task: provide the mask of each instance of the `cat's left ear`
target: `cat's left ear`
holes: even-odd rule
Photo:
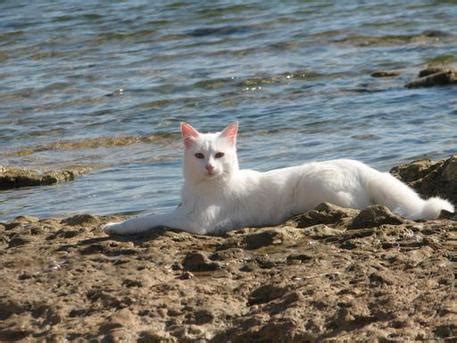
[[[238,130],[238,121],[235,121],[227,126],[221,133],[221,137],[227,138],[233,145],[236,145],[236,142]]]

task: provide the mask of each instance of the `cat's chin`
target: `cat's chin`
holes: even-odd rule
[[[223,174],[224,173],[218,173],[212,172],[214,173],[206,173],[204,177],[206,178],[204,179],[212,180],[220,178]]]

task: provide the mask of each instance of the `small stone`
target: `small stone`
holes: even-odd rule
[[[184,271],[178,278],[182,280],[188,280],[193,278],[194,276],[191,272],[187,271]]]
[[[239,269],[241,270],[239,271],[246,272],[252,272],[259,268],[258,267],[257,264],[253,263],[254,262],[251,262],[247,263]]]
[[[351,224],[349,228],[350,229],[368,228],[375,227],[386,224],[393,225],[399,225],[405,222],[405,220],[398,216],[392,213],[387,207],[380,205],[374,205],[367,208],[361,211],[358,216],[355,217]]]
[[[378,285],[391,285],[395,283],[395,280],[390,276],[385,273],[381,272],[374,272],[369,275],[369,280],[371,284]]]
[[[98,224],[100,220],[96,217],[92,215],[86,214],[79,214],[62,220],[62,224],[71,225],[69,226],[86,225],[91,225]]]
[[[214,271],[220,268],[220,265],[216,262],[211,262],[207,256],[200,252],[193,252],[186,255],[183,260],[182,263],[184,270],[189,271],[195,272],[200,271]]]
[[[135,323],[135,317],[129,309],[123,308],[109,317],[107,321],[100,327],[100,331],[106,333],[117,329],[126,327],[127,328],[131,328]]]
[[[304,254],[292,254],[287,257],[287,261],[299,261],[303,263],[304,262],[308,262],[312,260],[314,258],[310,255]]]
[[[197,325],[202,325],[213,322],[215,317],[214,316],[209,310],[204,309],[196,311],[193,315],[192,313],[192,317],[189,322],[189,323]]]
[[[249,235],[245,238],[246,248],[246,249],[251,250],[259,249],[259,248],[267,246],[272,245],[277,235],[277,233],[269,231],[265,231],[267,232],[262,232],[254,234]]]
[[[32,240],[32,239],[28,237],[22,235],[16,234],[9,240],[9,244],[8,246],[9,248],[14,247],[16,247],[27,244],[33,241]]]
[[[148,330],[140,332],[139,337],[137,341],[137,343],[171,343],[176,342],[176,338],[171,336],[166,332],[157,331],[150,329],[152,330]]]
[[[129,279],[124,279],[122,283],[122,285],[129,288],[133,287],[137,287],[138,288],[143,287],[143,284],[141,280]]]
[[[334,237],[339,235],[343,232],[340,230],[331,228],[326,225],[322,224],[318,224],[318,225],[311,226],[304,229],[304,230],[311,238],[316,239],[322,239],[330,237]]]
[[[249,296],[249,305],[260,304],[269,302],[277,298],[281,297],[287,292],[287,288],[270,285],[265,285],[255,289]]]
[[[355,217],[360,212],[354,209],[344,208],[334,205],[330,203],[321,203],[314,209],[296,217],[292,219],[296,224],[297,228],[304,228],[319,224],[332,224],[337,223],[345,218]]]
[[[400,75],[402,73],[399,71],[376,71],[371,74],[372,77],[382,78],[387,77],[395,77]]]

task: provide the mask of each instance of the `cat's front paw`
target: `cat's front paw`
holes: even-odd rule
[[[122,223],[108,223],[103,227],[103,231],[107,234],[109,235],[118,234],[125,234],[125,230],[123,227]]]

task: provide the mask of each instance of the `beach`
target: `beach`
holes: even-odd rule
[[[307,342],[339,340],[389,341],[453,341],[457,338],[455,276],[457,237],[457,216],[446,212],[438,220],[412,221],[397,216],[384,207],[375,205],[364,210],[345,209],[325,203],[313,210],[299,215],[276,227],[239,229],[222,235],[198,235],[166,229],[135,236],[108,236],[100,229],[105,222],[125,219],[121,216],[76,215],[71,217],[41,219],[24,215],[0,225],[0,278],[2,282],[0,301],[0,340],[53,341],[94,340],[112,342],[132,341],[145,342]],[[457,187],[457,156],[438,162],[423,160],[396,167],[392,171],[426,196],[441,195],[456,203]]]

